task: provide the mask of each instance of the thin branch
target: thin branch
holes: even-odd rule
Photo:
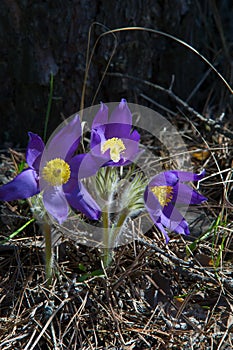
[[[208,283],[218,282],[222,284],[223,286],[227,287],[231,290],[233,290],[233,280],[228,278],[221,277],[209,271],[204,267],[196,266],[194,266],[194,262],[192,261],[187,262],[172,255],[166,252],[158,247],[154,244],[150,243],[143,239],[139,239],[138,241],[143,245],[147,247],[160,254],[161,256],[166,258],[173,262],[173,266],[176,271],[181,274],[188,277],[193,280]],[[188,269],[193,269],[197,271],[193,272]],[[205,276],[206,273],[209,276]],[[179,265],[178,266],[174,265],[175,264]],[[203,275],[199,274],[202,273]]]
[[[224,130],[222,124],[221,120],[217,121],[205,117],[194,109],[195,108],[190,107],[189,104],[184,101],[180,98],[172,91],[170,87],[167,89],[161,86],[139,78],[119,73],[107,73],[107,75],[112,76],[118,77],[126,79],[131,79],[138,82],[154,88],[155,89],[160,91],[166,94],[190,113],[203,122],[204,122],[209,125],[216,131],[221,134],[231,139],[233,139],[233,133],[229,130]],[[153,103],[153,99],[150,99],[150,102]]]

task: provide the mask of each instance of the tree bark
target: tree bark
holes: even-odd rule
[[[88,41],[88,29],[96,21],[102,24],[93,26],[90,49],[99,35],[110,29],[131,26],[142,26],[164,31],[184,40],[192,45],[211,61],[215,60],[216,66],[229,80],[231,76],[231,56],[229,42],[232,38],[233,30],[232,20],[233,10],[230,0],[221,1],[167,0],[163,1],[147,0],[143,1],[123,0],[112,2],[105,0],[100,1],[82,0],[58,1],[2,0],[0,4],[0,75],[2,83],[0,87],[0,113],[1,117],[0,140],[0,147],[14,146],[26,147],[28,130],[43,135],[43,131],[49,92],[50,73],[54,74],[54,91],[48,133],[61,123],[63,114],[66,118],[80,109],[80,105],[85,71],[85,64]],[[93,103],[118,101],[123,97],[132,102],[138,102],[145,105],[150,105],[142,95],[148,96],[152,99],[170,108],[175,108],[168,97],[132,80],[117,76],[106,75],[94,101],[93,100],[104,71],[114,50],[114,40],[117,40],[116,48],[109,67],[108,72],[130,75],[168,88],[174,75],[173,89],[181,98],[187,99],[209,68],[195,55],[186,48],[167,38],[146,32],[130,30],[102,37],[97,46],[92,59],[86,84],[85,107]],[[229,103],[229,94],[217,76],[210,73],[194,94],[189,103],[202,112],[210,95],[213,108],[217,114],[224,105]],[[215,107],[219,101],[220,95],[222,106]]]

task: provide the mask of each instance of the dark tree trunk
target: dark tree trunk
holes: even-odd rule
[[[143,26],[160,30],[181,38],[192,45],[208,58],[216,63],[217,68],[230,80],[230,53],[229,42],[232,38],[233,30],[232,20],[233,12],[231,0],[217,1],[176,0],[172,1],[147,0],[143,1],[123,0],[112,2],[107,0],[99,1],[83,0],[55,1],[23,0],[1,0],[0,5],[0,58],[0,75],[2,83],[0,87],[0,113],[1,117],[0,140],[1,147],[21,145],[27,145],[27,130],[43,135],[46,110],[48,101],[50,74],[54,74],[54,90],[52,108],[49,123],[49,133],[62,121],[62,114],[66,117],[79,110],[84,78],[86,54],[88,39],[88,31],[92,23],[97,21],[105,26],[95,25],[91,37],[91,49],[98,36],[108,29],[131,26]],[[173,76],[175,77],[174,90],[181,98],[186,99],[208,71],[208,67],[196,56],[181,45],[161,36],[139,31],[125,31],[116,34],[117,47],[108,72],[126,74],[161,85],[168,88]],[[165,106],[174,108],[167,96],[125,77],[106,75],[94,103],[117,101],[123,97],[130,101],[148,105],[145,95]],[[102,38],[95,49],[86,84],[85,107],[90,106],[114,47],[114,36],[110,34]],[[228,102],[229,94],[215,74],[210,73],[189,103],[202,112],[208,100],[215,112],[219,113]],[[222,105],[219,106],[220,96]]]

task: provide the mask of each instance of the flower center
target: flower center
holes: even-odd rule
[[[151,191],[157,198],[162,207],[166,206],[170,202],[171,202],[173,195],[172,196],[173,191],[173,187],[171,186],[155,186],[150,188]]]
[[[45,180],[51,185],[53,186],[57,186],[65,184],[69,180],[70,176],[71,173],[69,164],[67,163],[63,160],[59,158],[55,158],[57,159],[50,160],[43,169],[42,171],[42,175]]]
[[[116,163],[119,162],[120,158],[122,152],[126,149],[124,144],[122,140],[114,137],[105,141],[101,148],[101,152],[104,153],[108,150],[110,149],[110,156],[112,161]]]

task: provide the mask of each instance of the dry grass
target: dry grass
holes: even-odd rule
[[[202,194],[209,198],[208,203],[200,207],[191,209],[186,216],[190,224],[191,237],[183,237],[174,234],[168,246],[164,244],[161,234],[153,229],[133,243],[117,249],[112,264],[100,275],[94,272],[102,268],[98,250],[81,245],[66,237],[58,237],[59,241],[54,248],[55,269],[52,287],[48,289],[45,284],[43,238],[36,223],[32,222],[13,238],[6,242],[4,240],[31,219],[31,212],[26,202],[1,203],[0,279],[0,349],[28,350],[103,349],[135,350],[144,349],[177,349],[229,350],[233,348],[233,271],[232,267],[233,247],[232,239],[233,227],[233,188],[232,184],[233,142],[231,127],[232,109],[226,102],[225,92],[218,104],[225,107],[227,118],[221,119],[219,115],[214,116],[215,123],[210,123],[209,106],[213,90],[208,97],[202,114],[197,113],[186,102],[181,100],[169,90],[163,89],[182,109],[179,114],[162,106],[168,118],[176,121],[176,127],[182,134],[192,157],[192,164],[195,169],[205,168],[208,174],[200,187]],[[2,183],[13,176],[14,163],[18,164],[22,159],[21,153],[13,152],[12,159],[2,153],[0,179]],[[143,98],[153,107],[157,103],[143,90],[148,82],[137,81],[139,93],[137,98]],[[154,139],[146,139],[147,146],[153,149]]]
[[[209,198],[208,203],[200,208],[192,208],[187,215],[191,230],[191,238],[173,236],[168,246],[164,244],[161,234],[153,229],[133,243],[116,250],[113,263],[99,276],[94,273],[102,268],[98,250],[80,245],[67,238],[59,237],[59,242],[54,249],[55,259],[55,273],[52,287],[48,290],[45,284],[43,241],[38,226],[32,222],[18,235],[0,246],[0,293],[1,297],[0,326],[0,349],[134,349],[232,349],[232,296],[233,288],[231,263],[233,254],[232,243],[232,173],[231,169],[232,149],[232,140],[215,132],[211,137],[211,147],[209,143],[210,137],[205,138],[193,127],[188,147],[193,154],[193,164],[195,168],[206,167],[208,176],[201,184],[201,192]],[[2,224],[1,229],[2,240],[21,227],[30,219],[31,214],[26,202],[1,203]],[[8,157],[2,157],[1,177],[12,176],[13,163]],[[18,163],[21,159],[21,153],[14,152],[14,158]]]

